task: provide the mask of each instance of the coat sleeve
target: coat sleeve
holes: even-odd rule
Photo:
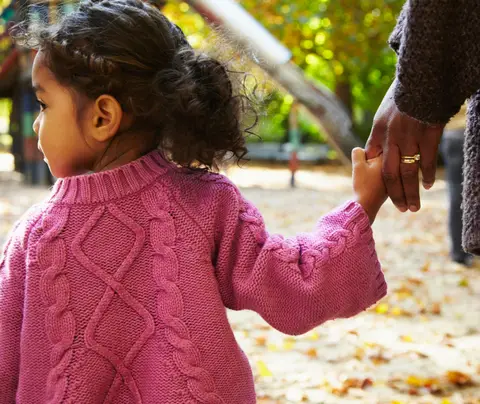
[[[273,327],[286,334],[298,335],[306,332],[330,319],[353,316],[374,304],[386,294],[386,284],[376,253],[369,220],[363,208],[356,203],[350,202],[322,218],[312,232],[289,238],[267,234],[262,216],[254,206],[243,198],[236,187],[228,187],[223,193],[224,202],[217,221],[216,236],[217,249],[215,263],[216,273],[222,298],[226,307],[236,310],[249,309],[257,312]]]
[[[407,0],[389,42],[398,55],[397,70],[394,95],[396,104],[401,111],[423,122],[434,124],[445,124],[458,112],[465,100],[480,88],[480,3],[476,0]]]

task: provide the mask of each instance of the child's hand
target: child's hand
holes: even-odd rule
[[[353,187],[355,195],[355,199],[366,211],[372,224],[380,208],[387,199],[386,189],[382,177],[382,156],[367,161],[365,151],[361,148],[356,148],[352,150],[353,178]]]

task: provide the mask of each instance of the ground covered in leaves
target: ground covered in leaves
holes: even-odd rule
[[[423,193],[423,208],[418,214],[400,214],[387,202],[374,225],[377,248],[389,285],[389,295],[370,310],[352,319],[332,321],[302,336],[293,338],[273,330],[254,312],[231,312],[229,316],[239,342],[251,361],[255,376],[259,403],[267,404],[314,403],[348,403],[389,404],[416,403],[467,404],[480,403],[480,270],[464,268],[449,262],[446,232],[446,192],[444,182],[438,181],[433,190]],[[257,205],[264,216],[270,232],[291,236],[297,233],[311,230],[319,217],[350,197],[350,178],[345,170],[332,168],[302,171],[297,175],[298,189],[289,189],[289,174],[287,170],[252,167],[248,169],[232,169],[228,174],[241,188],[246,197]],[[24,187],[7,175],[0,176],[0,244],[13,223],[30,205],[48,194],[45,189]]]

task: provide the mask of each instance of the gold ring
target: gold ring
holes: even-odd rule
[[[420,154],[417,154],[413,156],[401,156],[401,162],[407,164],[413,164],[420,161]]]

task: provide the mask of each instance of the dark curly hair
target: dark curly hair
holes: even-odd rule
[[[81,2],[75,11],[62,18],[60,22],[54,25],[21,23],[12,30],[13,37],[28,48],[41,50],[47,65],[61,84],[71,87],[93,100],[104,93],[116,97],[124,111],[133,115],[136,123],[154,131],[159,145],[173,161],[185,167],[217,168],[228,157],[240,162],[246,154],[245,132],[249,133],[257,121],[253,106],[246,94],[235,95],[228,65],[193,50],[181,29],[170,21],[155,7],[140,0],[86,0]],[[254,111],[254,124],[243,128],[242,120],[245,114]]]

